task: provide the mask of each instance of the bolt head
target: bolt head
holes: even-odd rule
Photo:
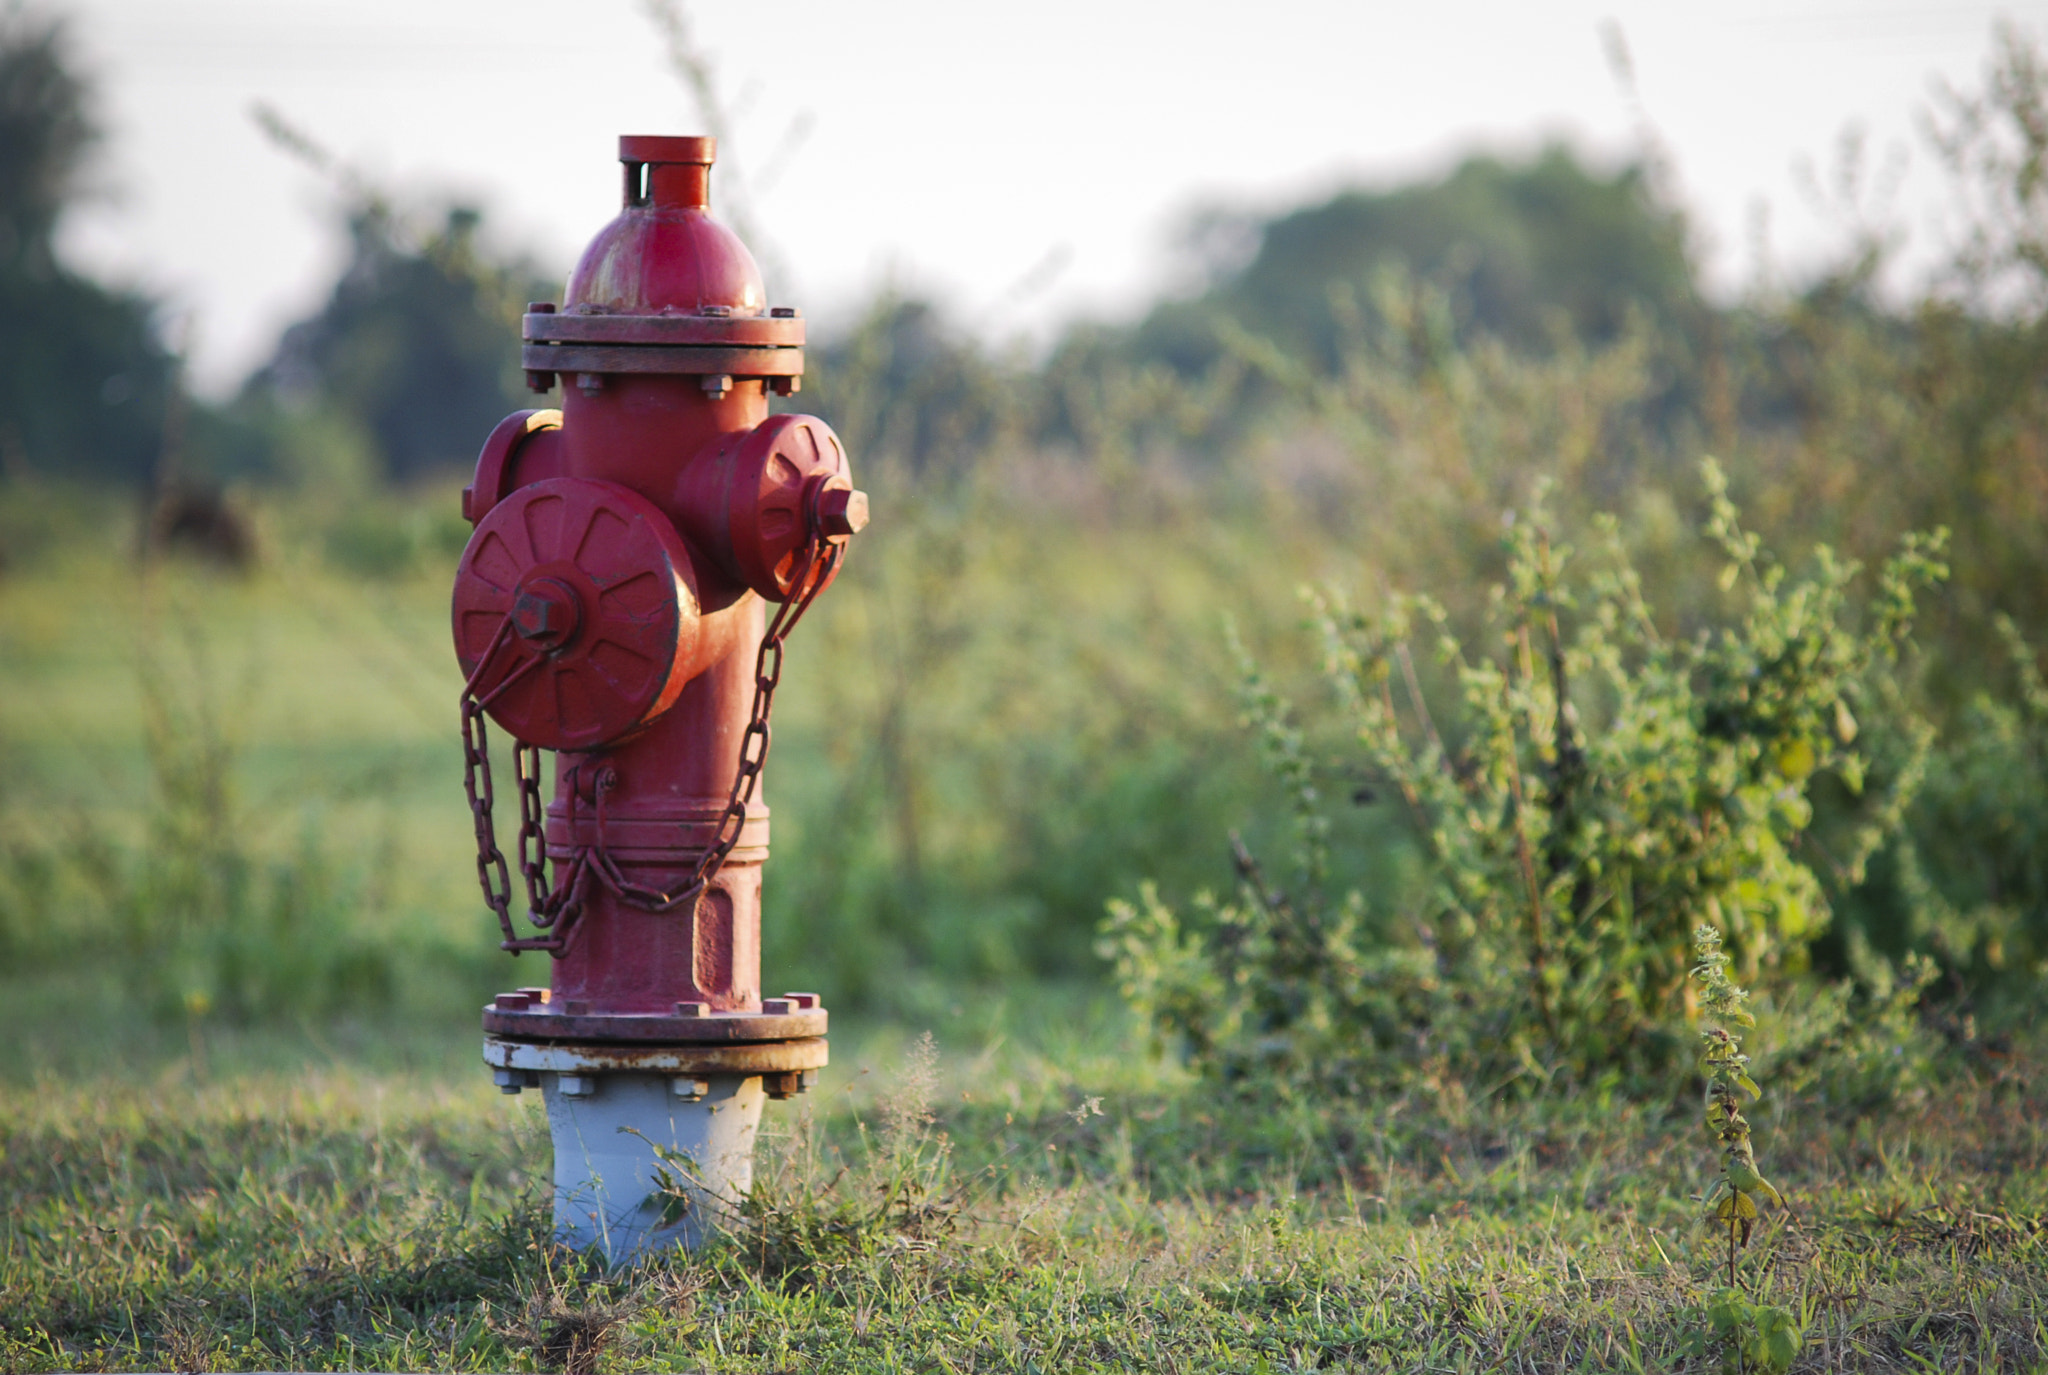
[[[580,620],[580,608],[574,590],[558,579],[545,578],[520,587],[515,595],[511,616],[516,633],[539,648],[552,649],[565,643],[572,637]]]
[[[843,539],[859,533],[869,522],[869,507],[867,495],[862,491],[845,488],[831,488],[822,494],[819,501],[819,517],[821,530],[828,538]]]

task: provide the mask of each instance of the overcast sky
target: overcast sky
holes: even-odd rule
[[[1204,203],[1280,209],[1352,184],[1384,184],[1440,171],[1474,148],[1516,153],[1561,136],[1603,159],[1629,156],[1639,124],[1604,55],[1602,24],[1618,24],[1632,55],[1643,111],[1669,151],[1713,281],[1727,291],[1756,272],[1754,225],[1765,208],[1774,258],[1791,273],[1841,239],[1801,190],[1801,163],[1829,173],[1844,129],[1862,128],[1877,166],[1905,158],[1895,209],[1923,248],[1934,241],[1942,179],[1915,127],[1936,81],[1977,86],[2001,15],[2048,37],[2048,0],[1718,0],[1713,4],[1611,0],[1267,0],[1263,5],[1052,0],[1006,6],[947,0],[779,0],[774,4],[696,2],[686,12],[733,114],[728,154],[748,187],[771,294],[829,328],[882,283],[928,292],[990,338],[1040,337],[1074,315],[1126,316],[1175,281],[1175,230]],[[181,312],[200,384],[219,392],[267,355],[280,328],[318,304],[342,258],[331,187],[267,143],[248,111],[266,101],[370,175],[424,201],[458,194],[485,205],[496,242],[530,251],[549,274],[564,277],[579,247],[617,209],[616,135],[700,132],[704,124],[638,0],[75,0],[77,47],[101,83],[111,137],[102,177],[109,194],[65,231],[74,262],[164,294]],[[734,189],[715,172],[714,208]]]

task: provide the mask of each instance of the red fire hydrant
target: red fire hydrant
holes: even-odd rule
[[[509,951],[547,951],[553,984],[503,993],[484,1011],[485,1056],[505,1092],[541,1088],[554,1138],[557,1235],[617,1258],[655,1246],[699,1243],[750,1184],[753,1139],[765,1099],[800,1093],[826,1062],[826,1015],[815,994],[760,995],[760,901],[769,819],[759,788],[785,637],[834,575],[868,513],[836,434],[814,416],[769,414],[770,397],[794,394],[803,372],[803,322],[794,308],[770,306],[748,249],[707,213],[711,138],[624,136],[625,206],[582,253],[560,307],[537,303],[524,318],[524,364],[532,390],[563,384],[563,409],[516,412],[490,434],[463,502],[474,532],[458,568],[452,611],[480,879]],[[510,862],[497,846],[485,716],[514,737],[519,840]],[[516,867],[535,934],[519,936],[510,915]],[[541,750],[557,754],[552,800],[543,808]]]

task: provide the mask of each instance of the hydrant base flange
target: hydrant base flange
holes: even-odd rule
[[[556,1044],[516,1041],[493,1036],[484,1041],[484,1061],[493,1068],[541,1073],[600,1074],[620,1073],[781,1075],[814,1072],[829,1063],[828,1044],[822,1037],[773,1042],[680,1045]]]
[[[532,1004],[525,1008],[508,1008],[496,1002],[482,1010],[483,1029],[489,1034],[524,1040],[694,1044],[761,1043],[804,1040],[825,1036],[829,1018],[822,1007],[784,1013],[713,1013],[669,1014],[567,1011],[559,1004]]]

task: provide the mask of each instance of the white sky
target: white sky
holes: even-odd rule
[[[828,330],[882,282],[930,292],[991,338],[1041,337],[1073,315],[1129,316],[1172,280],[1174,229],[1205,201],[1281,209],[1352,183],[1383,183],[1441,170],[1475,147],[1516,152],[1558,135],[1609,158],[1633,148],[1635,119],[1606,66],[1599,25],[1615,19],[1627,37],[1646,111],[1670,151],[1714,281],[1725,289],[1753,276],[1756,208],[1767,207],[1772,257],[1792,273],[1842,237],[1801,191],[1796,166],[1833,167],[1842,130],[1863,128],[1876,161],[1907,158],[1896,208],[1925,248],[1943,180],[1914,124],[1936,81],[1978,86],[2000,15],[2048,39],[2048,0],[1983,5],[1972,0],[1494,0],[1038,1],[1004,6],[949,0],[778,0],[774,5],[695,2],[689,15],[736,113],[728,152],[750,179],[770,293]],[[263,100],[378,179],[420,196],[469,195],[486,205],[497,242],[525,248],[558,277],[617,205],[616,134],[700,132],[701,122],[636,0],[73,0],[77,46],[101,81],[111,136],[102,178],[111,194],[66,227],[73,262],[165,294],[186,313],[197,381],[219,392],[268,355],[279,330],[322,300],[342,257],[331,189],[268,144],[248,115]]]

